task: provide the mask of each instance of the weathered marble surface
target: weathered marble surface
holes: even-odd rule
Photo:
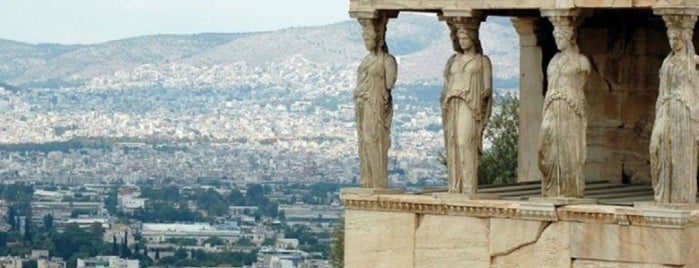
[[[471,15],[473,11],[490,10],[500,10],[505,9],[517,11],[517,10],[536,9],[561,9],[584,8],[612,8],[616,9],[625,8],[650,8],[664,6],[671,6],[684,7],[699,6],[699,2],[695,0],[581,0],[432,0],[428,1],[420,0],[376,0],[372,1],[360,0],[350,0],[350,14],[354,17],[367,17],[376,16],[376,10],[426,10],[433,11],[438,10],[446,15],[455,16],[460,16]]]
[[[444,141],[446,152],[446,159],[447,175],[449,183],[449,192],[454,193],[475,194],[478,184],[478,169],[480,153],[482,149],[482,137],[484,128],[489,118],[493,101],[492,96],[492,66],[489,58],[483,55],[478,33],[481,18],[459,18],[447,18],[451,31],[451,35],[456,53],[449,58],[444,72],[445,83],[441,96],[442,117],[444,132]]]
[[[571,253],[573,258],[644,263],[679,265],[685,265],[687,258],[686,251],[682,249],[684,243],[682,235],[684,231],[680,229],[657,228],[641,226],[626,226],[606,224],[571,223]]]
[[[570,253],[569,228],[569,223],[565,222],[557,222],[555,223],[550,223],[543,231],[537,241],[531,244],[525,245],[508,254],[504,255],[493,256],[492,267],[517,268],[542,267],[543,264],[547,267],[570,267],[571,260]]]
[[[667,264],[673,267],[699,267],[699,232],[699,206],[669,206],[652,203],[631,207],[596,205],[568,205],[556,206],[525,201],[440,199],[424,195],[370,195],[346,193],[342,197],[347,209],[346,216],[345,250],[347,267],[543,267],[591,267],[662,267]]]
[[[594,260],[577,259],[573,261],[573,268],[664,268],[677,267],[675,266],[666,265],[660,264],[652,264],[636,263],[608,261]]]
[[[661,203],[695,203],[697,190],[697,159],[699,132],[699,93],[697,93],[697,84],[699,77],[697,70],[697,58],[692,41],[692,37],[697,17],[693,15],[664,15],[663,18],[668,28],[668,37],[672,51],[664,61],[660,70],[660,82],[659,93],[656,105],[656,113],[650,147],[651,173],[653,185],[655,192],[655,201]]]
[[[554,55],[547,68],[548,82],[548,88],[544,102],[543,115],[539,139],[539,167],[543,176],[542,185],[542,196],[547,197],[557,197],[582,198],[585,185],[584,168],[587,155],[587,145],[586,141],[587,119],[585,95],[583,89],[587,81],[591,68],[589,61],[584,55],[580,54],[575,35],[575,17],[555,15],[549,18],[554,26],[554,37],[557,47],[560,52]]]
[[[344,262],[346,267],[412,267],[414,260],[413,255],[415,239],[416,217],[414,213],[362,211],[348,210],[345,215],[345,253]]]
[[[542,233],[549,223],[542,221],[518,220],[508,219],[492,218],[490,221],[490,230],[489,234],[490,242],[490,256],[506,255],[515,250],[526,245],[535,243],[540,237]]]
[[[360,186],[364,188],[388,188],[387,172],[388,168],[388,153],[391,143],[390,134],[393,112],[393,106],[391,92],[397,78],[397,64],[395,58],[389,54],[385,39],[385,32],[388,19],[384,17],[379,19],[359,19],[363,29],[363,38],[368,54],[358,67],[357,85],[354,91],[355,115],[358,139],[358,150],[360,166]]]
[[[542,117],[542,110],[544,99],[543,89],[544,87],[544,75],[541,67],[543,58],[543,53],[542,49],[539,45],[540,33],[539,24],[542,18],[513,18],[512,23],[519,36],[520,46],[520,81],[519,86],[520,93],[519,120],[518,131],[519,135],[518,142],[518,157],[517,176],[519,182],[532,181],[541,181],[542,176],[538,166],[538,145],[535,141],[539,141],[539,133]]]
[[[419,217],[418,224],[415,234],[415,267],[422,267],[426,268],[437,267],[453,267],[458,264],[459,267],[490,267],[490,259],[488,254],[489,236],[488,220],[480,218],[449,216],[425,215]],[[444,232],[447,228],[450,232]]]

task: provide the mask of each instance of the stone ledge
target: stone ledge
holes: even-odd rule
[[[685,10],[688,8],[699,7],[699,3],[694,0],[677,0],[673,1],[659,0],[627,0],[623,1],[615,0],[569,0],[565,1],[553,0],[440,0],[425,1],[421,0],[376,0],[372,1],[354,0],[350,0],[350,15],[354,17],[369,16],[379,10],[387,11],[416,10],[460,14],[466,12],[467,15],[474,11],[503,10],[521,10],[542,9],[546,10],[555,9],[573,9],[578,8],[585,9],[589,8],[608,9],[619,9],[623,8],[646,9],[657,8],[675,10]]]
[[[677,207],[673,208],[661,207],[632,207],[588,204],[564,205],[557,205],[553,203],[523,201],[443,198],[427,195],[393,194],[380,195],[359,194],[343,191],[342,199],[347,210],[355,210],[402,212],[423,214],[516,219],[546,221],[559,221],[624,225],[645,226],[664,228],[676,228],[680,229],[699,225],[699,209],[692,209],[695,207]]]

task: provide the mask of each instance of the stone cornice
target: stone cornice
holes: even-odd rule
[[[466,198],[460,200],[453,198],[443,198],[427,195],[377,195],[343,194],[342,199],[347,210],[357,210],[396,212],[490,218],[505,218],[542,221],[563,221],[608,224],[646,226],[662,228],[684,228],[692,226],[699,226],[699,209],[695,209],[663,207],[631,207],[600,205],[559,205],[525,201],[493,200],[470,200]]]
[[[613,0],[433,0],[429,1],[417,0],[350,0],[350,16],[365,15],[378,10],[407,11],[423,11],[447,14],[454,16],[466,16],[473,12],[493,10],[521,10],[544,9],[569,9],[580,8],[584,9],[597,8],[607,8],[612,9],[631,8],[646,9],[659,8],[682,9],[699,7],[699,1],[695,0],[627,0],[623,1]]]

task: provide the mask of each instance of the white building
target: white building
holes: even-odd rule
[[[7,268],[22,268],[22,259],[19,257],[12,256],[9,256],[5,257],[0,257],[0,267]]]
[[[131,196],[120,196],[119,200],[118,200],[120,208],[124,211],[126,212],[130,212],[135,211],[135,210],[140,208],[144,208],[147,200],[146,198],[139,198]]]
[[[38,259],[37,262],[37,268],[65,268],[67,267],[66,263],[62,258],[58,257],[53,257],[55,258],[46,258]]]
[[[77,264],[76,268],[139,268],[139,260],[125,259],[120,258],[116,256],[95,256],[97,257],[86,259],[77,258]]]
[[[229,242],[237,241],[241,234],[240,229],[220,229],[210,225],[210,224],[199,223],[189,224],[168,224],[144,223],[142,229],[142,235],[148,242],[157,243],[165,242],[170,238],[189,238],[196,239],[199,244],[210,237],[216,236]]]

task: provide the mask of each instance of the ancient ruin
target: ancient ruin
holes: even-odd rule
[[[699,127],[698,57],[694,49],[693,35],[699,11],[699,1],[679,0],[434,0],[350,0],[350,15],[361,22],[378,21],[381,29],[390,29],[390,20],[407,11],[432,13],[451,29],[455,55],[446,61],[445,80],[442,105],[449,181],[448,195],[427,191],[410,193],[388,188],[387,178],[361,174],[363,189],[344,189],[342,197],[346,207],[345,264],[351,267],[699,267],[699,208],[696,204]],[[486,122],[492,99],[491,66],[479,48],[476,30],[480,22],[490,16],[509,16],[520,38],[520,87],[518,185],[478,187],[476,176],[482,124]],[[360,143],[360,158],[373,157],[361,149],[368,132],[361,129],[375,123],[358,124]],[[379,89],[389,93],[394,81],[384,76],[375,80],[385,84]]]
[[[458,193],[475,194],[478,186],[478,161],[484,127],[489,118],[492,105],[492,67],[489,59],[482,54],[482,50],[478,36],[478,30],[480,23],[480,18],[454,18],[448,20],[455,53],[448,61],[444,72],[445,76],[445,83],[441,98],[441,103],[444,132],[444,141],[446,149],[446,164],[448,177],[449,193]]]

